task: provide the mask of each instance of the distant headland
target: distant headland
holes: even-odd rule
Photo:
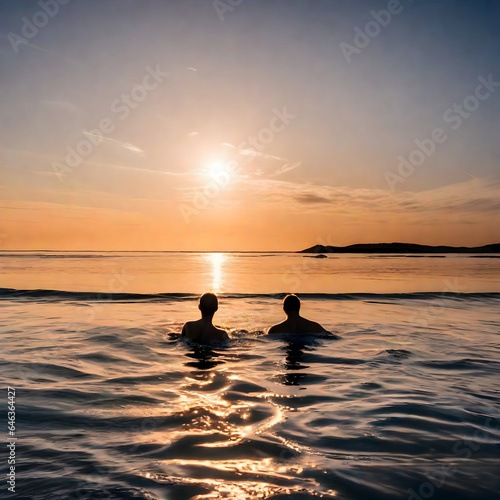
[[[479,253],[483,254],[488,253],[500,253],[500,243],[492,244],[479,247],[464,247],[442,246],[435,246],[406,243],[395,243],[356,244],[342,247],[326,245],[316,245],[298,252],[301,253],[316,253],[320,254],[331,253],[392,253],[396,254],[403,253],[414,253],[418,254],[437,253]]]

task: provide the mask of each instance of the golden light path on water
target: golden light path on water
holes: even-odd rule
[[[176,481],[183,484],[203,485],[212,489],[210,493],[194,495],[191,500],[205,500],[219,498],[235,500],[255,498],[266,499],[278,494],[289,495],[303,491],[304,486],[316,490],[319,486],[316,480],[304,478],[300,485],[291,486],[302,473],[304,465],[316,468],[315,462],[290,460],[291,456],[300,457],[306,450],[277,436],[272,437],[268,445],[283,446],[283,454],[278,457],[257,456],[253,453],[245,458],[239,457],[238,447],[244,448],[249,441],[266,442],[269,438],[262,435],[284,420],[287,412],[287,407],[269,401],[269,396],[283,396],[271,392],[255,393],[255,401],[241,401],[236,403],[228,397],[227,391],[231,389],[231,384],[240,382],[238,376],[222,369],[216,372],[192,373],[176,393],[180,399],[171,413],[179,418],[188,417],[184,425],[176,431],[157,430],[149,435],[146,441],[165,443],[165,450],[176,443],[184,442],[180,455],[187,455],[189,447],[194,456],[171,457],[158,460],[154,472],[143,473],[144,477],[160,482]],[[218,470],[223,475],[237,473],[239,480],[205,477],[209,470]],[[324,493],[336,497],[336,492],[331,490]],[[263,404],[269,408],[263,412]]]
[[[223,281],[223,277],[222,268],[227,258],[226,254],[220,253],[212,253],[207,256],[209,261],[212,266],[212,293],[220,293]]]

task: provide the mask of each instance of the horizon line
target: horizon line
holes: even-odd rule
[[[442,244],[433,245],[420,243],[396,242],[378,242],[376,243],[355,243],[342,246],[330,245],[325,245],[318,243],[302,250],[143,250],[139,249],[131,250],[124,250],[116,249],[112,250],[88,249],[4,249],[0,248],[0,252],[97,252],[108,253],[117,252],[130,253],[134,252],[157,253],[274,253],[301,253],[305,250],[318,246],[323,247],[332,247],[341,249],[359,245],[415,245],[429,247],[445,247],[458,249],[459,248],[468,248],[472,249],[495,245],[500,245],[500,241],[477,246],[468,246],[464,245],[458,246],[454,245]]]

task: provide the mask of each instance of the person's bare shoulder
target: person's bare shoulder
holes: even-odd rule
[[[214,326],[210,335],[211,340],[218,341],[228,341],[230,340],[228,335],[226,331],[222,329],[215,326]]]
[[[181,335],[188,338],[192,338],[194,333],[193,331],[197,322],[195,321],[189,321],[184,324]]]
[[[274,334],[283,333],[283,323],[279,323],[281,324],[277,324],[270,327],[267,333],[268,334]]]
[[[326,332],[326,330],[323,326],[316,322],[311,321],[310,324],[311,329],[311,333],[321,333]]]

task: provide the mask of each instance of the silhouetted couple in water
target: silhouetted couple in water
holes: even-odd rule
[[[200,320],[196,321],[187,322],[182,329],[182,336],[200,343],[205,343],[214,341],[225,342],[229,341],[229,337],[226,331],[220,329],[213,325],[213,318],[215,313],[218,309],[218,300],[216,295],[212,293],[206,293],[201,296],[198,307],[202,316]],[[281,323],[274,325],[268,330],[268,334],[278,334],[282,333],[293,334],[313,334],[327,332],[319,323],[308,320],[300,315],[300,300],[294,293],[286,296],[283,302],[283,309],[287,317],[287,319]]]

